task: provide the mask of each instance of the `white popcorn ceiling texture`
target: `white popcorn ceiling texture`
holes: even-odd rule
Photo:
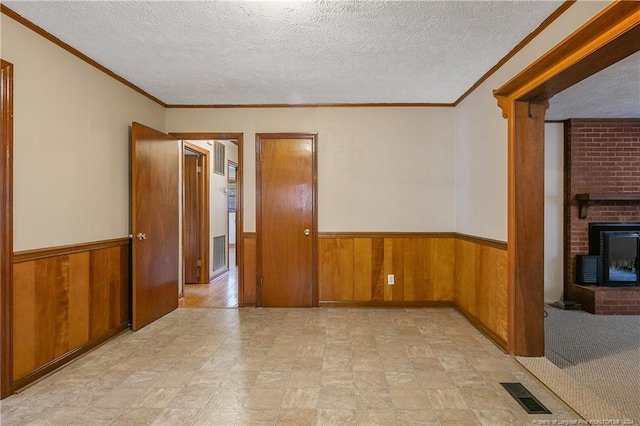
[[[2,0],[5,5],[147,92],[170,105],[245,104],[386,103],[453,103],[483,75],[561,5],[563,1],[326,1],[26,1]]]

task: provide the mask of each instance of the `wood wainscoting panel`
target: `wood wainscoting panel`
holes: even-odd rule
[[[330,239],[320,239],[318,243],[319,271],[319,286],[320,298],[323,300],[332,300],[339,301],[354,300],[354,270],[355,266],[354,257],[354,239],[350,238],[332,238]]]
[[[453,234],[400,234],[390,233],[386,236],[380,233],[371,234],[357,233],[324,233],[319,236],[319,258],[320,300],[324,302],[363,302],[370,302],[376,305],[404,305],[408,302],[414,303],[438,301],[452,302],[455,259]],[[394,285],[387,285],[389,273],[394,275]]]
[[[35,266],[35,262],[28,262],[14,265],[13,272],[14,283],[16,283],[13,293],[13,318],[12,322],[13,346],[13,373],[14,377],[21,377],[35,369],[35,344],[36,340],[35,336],[36,330],[35,318],[36,314],[36,301],[34,296],[36,291]]]
[[[243,238],[243,250],[241,264],[243,267],[243,294],[244,306],[255,306],[256,302],[257,276],[257,241],[255,233],[244,233]]]
[[[17,254],[13,267],[13,280],[14,284],[12,325],[13,337],[13,379],[23,385],[40,377],[54,368],[80,354],[83,348],[104,340],[129,324],[129,283],[130,247],[128,238],[109,242],[99,242],[94,245],[82,245],[86,250],[80,252],[76,246],[52,249],[43,249],[40,255],[37,250]]]
[[[369,238],[353,238],[353,298],[357,301],[368,301],[372,300],[372,282],[374,282],[374,271],[372,266],[373,262],[373,251],[372,240]]]
[[[455,269],[455,304],[474,324],[505,349],[508,336],[507,325],[508,318],[507,277],[507,250],[485,244],[481,241],[473,242],[466,239],[457,239],[455,247],[456,264]]]

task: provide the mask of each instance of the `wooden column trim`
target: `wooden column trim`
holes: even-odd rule
[[[533,265],[538,265],[543,254],[543,212],[544,190],[539,181],[544,169],[543,145],[544,141],[544,116],[546,100],[563,90],[640,50],[640,2],[616,1],[494,92],[502,114],[508,121],[508,268],[509,314],[508,352],[513,355],[526,356],[541,356],[544,352],[544,331],[542,324],[543,300],[540,295],[543,291],[544,278],[541,267],[537,272]],[[525,181],[529,177],[533,178],[531,182]]]
[[[544,324],[543,315],[544,293],[544,117],[548,104],[544,102],[536,103],[519,101],[514,103],[509,120],[511,137],[508,151],[509,165],[509,188],[508,215],[510,219],[508,229],[508,249],[509,351],[517,355],[536,356],[544,356]]]
[[[0,141],[2,166],[0,168],[0,311],[0,355],[1,359],[0,368],[0,399],[7,397],[14,392],[13,373],[12,328],[13,302],[13,279],[12,274],[13,266],[13,65],[0,59],[1,76],[0,81],[0,119],[2,123]]]

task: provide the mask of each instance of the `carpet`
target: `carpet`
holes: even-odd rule
[[[545,319],[545,357],[558,368],[560,372],[567,376],[579,386],[583,387],[617,411],[634,420],[636,424],[640,424],[640,316],[625,316],[593,315],[583,311],[564,310],[549,306],[544,306],[548,315]]]

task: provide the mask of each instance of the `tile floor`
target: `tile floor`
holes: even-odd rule
[[[580,418],[513,360],[503,353],[453,309],[194,309],[180,308],[138,332],[126,332],[22,392],[1,402],[1,425],[88,425],[93,424],[116,425],[150,424],[165,425],[502,425]],[[520,381],[552,411],[551,415],[528,415],[498,384],[505,381]]]

